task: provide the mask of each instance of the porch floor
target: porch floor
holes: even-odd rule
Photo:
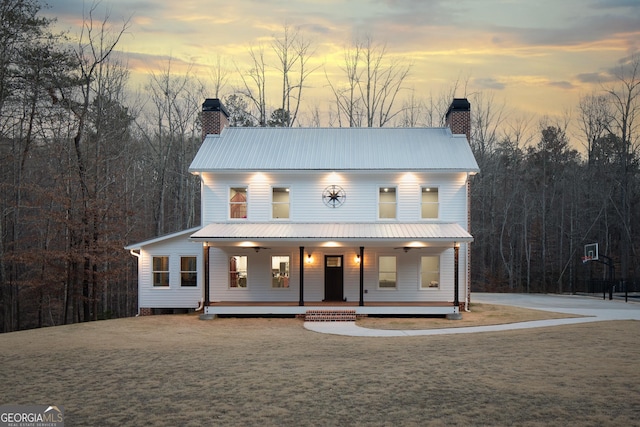
[[[365,302],[363,307],[356,301],[341,302],[305,301],[304,306],[300,306],[298,302],[257,302],[225,301],[223,302],[212,302],[204,308],[204,314],[227,315],[299,315],[304,314],[308,311],[320,307],[324,310],[333,310],[337,311],[346,309],[355,310],[357,315],[444,315],[458,312],[458,308],[453,306],[453,302]]]

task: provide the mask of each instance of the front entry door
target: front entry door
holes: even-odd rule
[[[343,255],[325,255],[325,297],[324,301],[343,301]]]

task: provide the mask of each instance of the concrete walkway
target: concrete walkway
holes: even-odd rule
[[[612,320],[640,320],[640,304],[633,302],[626,302],[618,300],[606,300],[589,297],[569,295],[512,294],[473,293],[471,298],[472,302],[492,304],[508,305],[539,310],[579,315],[588,317],[543,320],[496,325],[471,327],[456,327],[453,319],[451,328],[423,330],[378,330],[359,327],[353,322],[305,322],[304,327],[309,330],[321,333],[350,336],[383,337],[459,334],[523,329]]]

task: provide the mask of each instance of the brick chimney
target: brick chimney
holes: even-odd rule
[[[471,105],[466,98],[454,98],[445,116],[445,125],[448,126],[453,134],[465,134],[470,142],[471,121],[470,114]]]
[[[202,135],[203,141],[207,134],[220,134],[225,126],[229,126],[229,120],[228,122],[229,113],[219,99],[206,99],[202,106]]]

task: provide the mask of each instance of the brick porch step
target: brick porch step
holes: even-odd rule
[[[305,314],[305,321],[356,321],[356,310],[351,309],[341,310],[323,310],[317,309],[315,310],[307,310]]]

